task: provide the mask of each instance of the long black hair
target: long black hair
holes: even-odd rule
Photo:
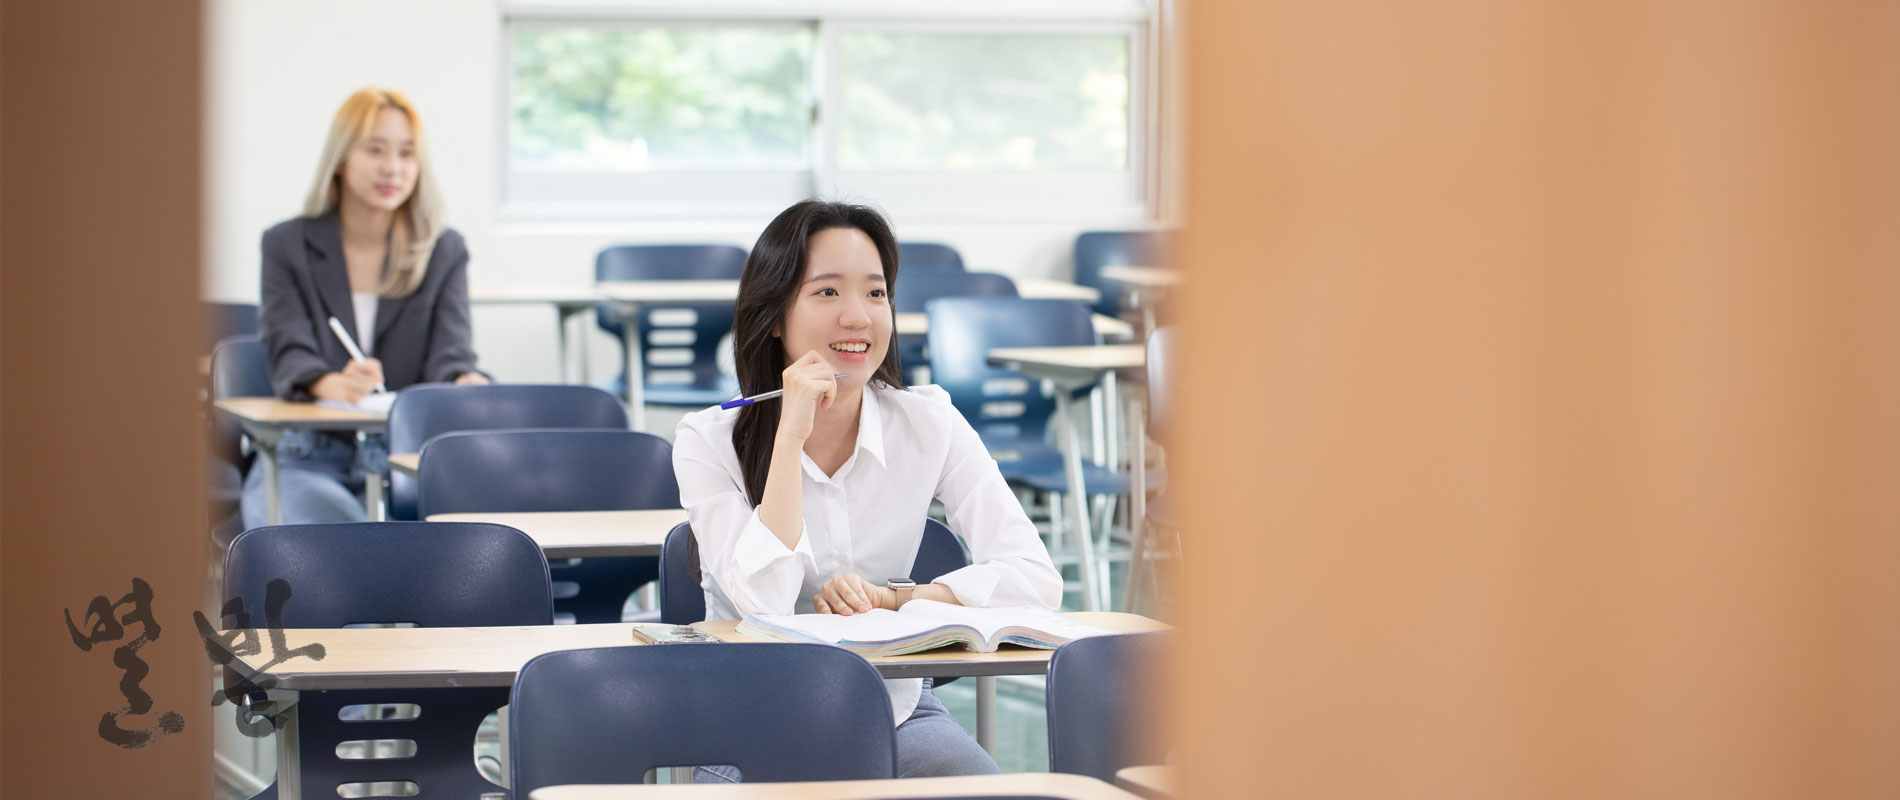
[[[811,199],[789,206],[768,224],[751,250],[738,288],[733,329],[736,371],[743,396],[780,389],[787,356],[779,333],[804,281],[812,237],[825,230],[847,228],[863,232],[872,241],[880,256],[887,293],[897,285],[898,246],[890,225],[878,211],[867,206]],[[781,411],[780,401],[776,398],[740,408],[733,432],[733,444],[738,455],[749,500],[756,507],[762,500]],[[866,386],[904,387],[894,340]]]

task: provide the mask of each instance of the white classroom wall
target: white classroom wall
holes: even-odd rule
[[[728,242],[748,247],[769,218],[685,220],[510,220],[501,208],[502,140],[502,12],[495,0],[209,0],[206,62],[207,196],[204,296],[211,301],[256,302],[258,287],[258,237],[271,224],[299,214],[332,113],[351,91],[372,84],[408,93],[423,114],[434,172],[447,202],[447,223],[464,234],[471,248],[470,279],[473,284],[584,284],[592,280],[593,255],[603,246],[620,243]],[[942,241],[957,247],[971,268],[1019,277],[1071,277],[1070,246],[1081,230],[1139,225],[1139,219],[1084,218],[1031,221],[894,217],[900,239]],[[475,345],[485,368],[507,382],[557,381],[555,312],[543,306],[476,306]],[[590,325],[592,374],[597,382],[611,373],[617,347]]]

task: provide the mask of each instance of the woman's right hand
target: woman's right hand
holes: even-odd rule
[[[375,390],[375,382],[361,375],[342,372],[331,372],[324,375],[311,385],[310,393],[317,398],[353,404],[358,403]]]
[[[781,417],[778,432],[781,437],[788,437],[800,443],[808,439],[812,432],[816,410],[829,408],[837,393],[836,371],[817,351],[809,351],[782,372]]]

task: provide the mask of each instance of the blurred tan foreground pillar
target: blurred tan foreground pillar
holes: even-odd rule
[[[1186,504],[1186,639],[1171,698],[1189,798],[1824,798],[1900,796],[1900,6],[1893,3],[1283,2],[1196,0],[1185,7],[1188,123],[1184,416],[1174,478]]]
[[[210,758],[213,726],[232,726],[231,707],[211,708],[212,671],[190,614],[204,605],[208,538],[204,496],[204,435],[197,405],[199,334],[201,7],[193,1],[108,3],[4,0],[0,13],[0,397],[0,796],[7,800],[70,798],[196,800],[212,797]],[[95,596],[114,604],[135,592],[134,578],[150,589],[151,625],[141,623],[139,599],[110,608],[111,623],[88,609]],[[142,746],[121,747],[101,736],[102,718],[121,731],[144,733]],[[69,612],[87,649],[77,644],[64,619]]]

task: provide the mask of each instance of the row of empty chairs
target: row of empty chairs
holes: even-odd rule
[[[512,690],[499,687],[303,692],[299,698],[302,791],[319,797],[348,784],[407,783],[422,797],[470,797],[500,789],[480,773],[470,756],[481,720],[504,704],[510,704],[510,770],[515,798],[542,786],[575,783],[640,783],[656,767],[735,765],[747,781],[838,780],[895,777],[895,758],[887,693],[877,672],[861,656],[816,644],[609,647],[537,656],[520,670]],[[411,623],[421,627],[550,625],[554,608],[547,562],[533,540],[513,528],[485,523],[374,522],[258,528],[236,538],[227,554],[223,586],[225,609],[264,607],[271,581],[289,581],[296,599],[282,610],[289,628],[326,628],[369,623]],[[1163,635],[1129,634],[1078,640],[1059,649],[1050,663],[1047,700],[1051,769],[1109,779],[1122,766],[1162,761],[1158,745],[1133,733]],[[341,743],[365,740],[405,740],[413,745],[396,757],[345,757]],[[345,712],[352,706],[405,706],[396,718],[364,718]]]
[[[732,325],[733,308],[724,303],[684,303],[644,308],[638,312],[634,334],[643,343],[645,403],[658,406],[701,407],[721,402],[737,393],[736,379],[720,367],[720,344]],[[596,254],[596,281],[739,280],[748,254],[744,249],[728,244],[658,244],[609,246]],[[1016,296],[1016,289],[1006,276],[990,273],[970,273],[984,277],[971,281],[957,281],[940,273],[964,273],[967,269],[960,253],[946,243],[907,242],[899,244],[899,285],[894,288],[900,311],[921,311],[925,299],[951,295]],[[1159,231],[1091,231],[1078,234],[1073,249],[1075,283],[1101,292],[1093,311],[1115,317],[1121,310],[1119,287],[1101,276],[1102,269],[1111,266],[1151,266],[1165,263],[1170,234]],[[617,339],[625,335],[625,321],[611,304],[602,304],[597,311],[597,326]],[[906,365],[924,364],[920,343],[909,343],[902,355]],[[626,398],[626,375],[621,371],[608,384],[609,391]]]

